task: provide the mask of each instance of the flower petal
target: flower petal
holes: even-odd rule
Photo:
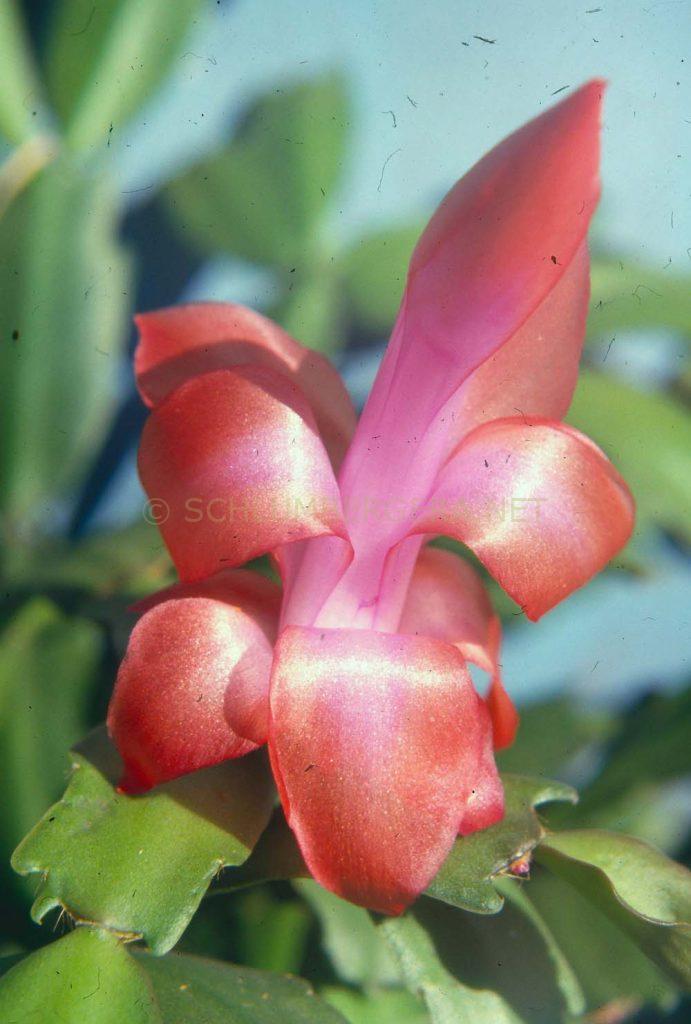
[[[284,596],[281,619],[281,625],[312,625],[319,610],[328,599],[335,582],[347,569],[353,558],[352,544],[338,536],[325,536],[282,546],[273,553],[275,563],[282,581]]]
[[[108,715],[108,728],[125,762],[126,772],[122,785],[128,791],[139,791],[207,766],[248,753],[266,740],[268,720],[268,689],[279,598],[278,588],[255,574],[231,571],[199,584],[175,587],[161,594],[133,629],[125,658],[121,664]]]
[[[129,609],[134,613],[143,614],[159,604],[185,598],[209,598],[242,612],[256,623],[270,643],[274,644],[277,635],[282,597],[281,588],[269,579],[257,572],[244,569],[227,569],[199,582],[174,584],[138,602]],[[225,717],[232,730],[241,737],[260,745],[266,742],[268,730],[269,673],[262,670],[255,673],[252,659],[246,659],[233,668],[232,686],[225,703]]]
[[[504,814],[504,795],[502,783],[495,764],[493,749],[493,737],[494,727],[490,717],[487,713],[487,703],[481,703],[482,713],[480,720],[480,756],[474,784],[458,825],[458,833],[464,837],[476,831],[487,828],[501,820]]]
[[[592,81],[502,141],[454,186],[438,208],[413,253],[400,320],[402,326],[394,375],[407,375],[409,384],[418,385],[430,377],[429,360],[434,361],[437,390],[448,397],[462,379],[509,338],[524,324],[553,290],[580,249],[599,196],[599,121],[603,82]],[[443,365],[451,372],[446,378],[438,372]]]
[[[458,650],[430,639],[360,630],[324,630],[289,627],[278,640],[271,685],[270,755],[284,808],[310,870],[322,885],[351,901],[387,913],[398,914],[426,887],[446,856],[461,823],[473,828],[475,790],[499,792],[493,820],[503,815],[500,786],[491,755],[489,720],[484,703],[475,692]],[[490,823],[486,803],[481,803],[476,813],[483,826]]]
[[[494,748],[500,750],[509,747],[514,741],[520,722],[520,717],[514,704],[504,686],[501,672],[497,672],[492,678],[486,698],[491,717]]]
[[[225,569],[201,581],[172,584],[139,600],[127,609],[140,616],[165,601],[191,597],[210,597],[230,605],[245,608],[260,621],[265,632],[275,640],[281,600],[281,587],[259,571],[244,569]]]
[[[135,357],[135,371],[140,394],[147,405],[155,406],[180,385],[191,378],[214,370],[247,364],[258,364],[279,371],[300,387],[310,404],[326,447],[335,462],[340,463],[355,427],[356,417],[350,398],[337,371],[324,356],[301,345],[269,319],[241,305],[209,302],[184,304],[137,315],[135,319],[140,335]]]
[[[264,367],[246,366],[231,370],[220,370],[189,380],[154,409],[144,428],[139,455],[140,477],[156,512],[161,532],[182,579],[189,581],[209,576],[226,567],[236,566],[289,542],[324,534],[344,535],[339,494],[328,457],[317,434],[311,412],[299,390],[285,378]]]
[[[495,749],[504,748],[512,743],[518,726],[518,714],[503,685],[499,657],[501,626],[479,575],[468,562],[449,551],[427,547],[421,551],[415,566],[399,628],[399,632],[431,637],[457,646],[465,659],[478,666],[491,677],[487,700],[492,720]]]
[[[584,340],[589,298],[589,262],[587,244],[583,242],[560,278],[544,300],[511,338],[478,366],[460,388],[452,403],[457,439],[481,423],[518,414],[561,420],[568,410],[577,381],[579,361]]]
[[[418,556],[399,628],[400,632],[428,636],[457,646],[465,658],[489,673],[495,672],[495,653],[492,649],[491,626],[497,618],[480,577],[468,562],[449,551],[426,546]]]
[[[421,464],[436,456],[428,472],[432,479],[440,456],[448,454],[448,435],[457,437],[457,425],[449,418],[439,437],[425,438],[430,425],[468,375],[517,333],[548,297],[576,257],[582,262],[582,246],[599,194],[599,119],[603,82],[593,81],[515,132],[479,161],[451,190],[434,215],[412,255],[406,289],[393,335],[344,467],[343,491],[346,501],[351,477],[363,478],[363,463],[372,468],[367,477],[373,484],[388,464],[386,487],[419,451]],[[368,495],[383,493],[369,486]]]
[[[604,567],[626,542],[633,526],[634,505],[625,483],[599,448],[573,428],[548,421],[516,419],[495,420],[478,428],[465,439],[440,474],[438,484],[418,521],[417,532],[447,534],[469,546],[506,590],[521,606],[530,620],[538,618]]]
[[[382,570],[382,562],[410,529],[412,517],[433,489],[438,472],[464,434],[480,419],[490,416],[497,401],[502,412],[535,405],[538,411],[562,410],[572,390],[587,297],[585,236],[599,195],[599,115],[603,83],[594,80],[504,140],[455,185],[432,218],[412,255],[406,288],[392,337],[339,476],[346,520],[356,556],[346,573],[331,572],[333,590],[322,619],[329,626],[341,615],[344,623],[386,629],[399,612],[417,553],[411,544]],[[521,384],[511,380],[500,400],[493,396],[496,383],[520,365]],[[391,509],[401,498],[408,511],[409,523]],[[553,381],[547,373],[547,365],[559,366]],[[512,347],[505,357],[499,354],[503,345]],[[487,370],[481,364],[496,356]],[[534,377],[535,387],[521,382]],[[544,372],[534,364],[542,359]]]

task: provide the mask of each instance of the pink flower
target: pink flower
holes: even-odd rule
[[[603,83],[594,80],[502,142],[456,184],[432,218],[413,254],[402,304],[382,366],[358,424],[339,376],[323,357],[302,347],[271,322],[243,307],[219,304],[189,305],[140,315],[136,368],[141,394],[152,410],[141,441],[140,472],[145,489],[168,513],[160,528],[183,582],[148,600],[121,666],[108,723],[126,764],[125,787],[135,791],[254,749],[267,741],[281,801],[309,868],[324,886],[359,904],[397,914],[427,886],[457,836],[491,825],[503,815],[503,795],[492,750],[512,741],[518,719],[498,673],[500,627],[477,575],[459,556],[423,545],[441,533],[470,547],[531,619],[536,619],[599,571],[628,539],[634,506],[625,484],[599,448],[561,421],[574,391],[589,296],[586,232],[598,198],[598,120]],[[276,559],[284,589],[239,566],[269,551]],[[465,660],[483,667],[493,677],[487,700],[475,693]]]

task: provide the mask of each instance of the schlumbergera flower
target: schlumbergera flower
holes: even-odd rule
[[[359,422],[337,373],[322,356],[305,349],[269,320],[236,304],[185,305],[140,316],[136,369],[141,395],[152,410],[142,436],[139,467],[145,489],[169,514],[160,527],[182,582],[146,601],[120,670],[109,714],[109,727],[126,765],[124,788],[135,792],[267,744],[280,799],[308,866],[320,883],[353,902],[397,914],[427,886],[457,837],[488,826],[503,817],[503,794],[492,751],[512,741],[518,719],[499,672],[500,625],[474,569],[456,554],[427,545],[438,534],[466,544],[532,620],[538,618],[602,568],[630,536],[634,507],[626,485],[596,445],[562,421],[575,385],[590,291],[586,232],[598,198],[599,113],[603,83],[593,81],[515,133],[484,157],[446,196],[413,252],[401,308],[381,367]],[[267,552],[276,560],[283,589],[241,565]],[[466,662],[475,663],[492,676],[487,698],[476,693]]]

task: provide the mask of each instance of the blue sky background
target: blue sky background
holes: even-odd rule
[[[691,35],[691,4],[686,0],[586,0],[561,2],[468,2],[445,0],[422,4],[415,0],[300,3],[277,0],[241,0],[226,5],[208,4],[169,84],[110,149],[110,158],[126,189],[149,185],[197,158],[227,136],[244,105],[259,92],[334,67],[343,68],[351,84],[353,100],[353,146],[334,228],[345,236],[357,235],[362,226],[425,214],[458,176],[500,138],[554,100],[551,93],[599,74],[610,80],[604,126],[604,196],[597,228],[610,246],[644,262],[690,264],[691,209],[688,140],[691,129],[688,40]],[[381,190],[377,188],[385,159],[396,150],[387,165]]]

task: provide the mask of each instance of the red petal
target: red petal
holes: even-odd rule
[[[123,787],[129,791],[141,790],[201,768],[248,753],[267,738],[268,693],[273,637],[278,610],[278,588],[248,572],[228,572],[197,585],[176,587],[159,596],[133,630],[125,658],[121,664],[108,715],[108,728],[125,762],[126,772]]]
[[[487,712],[487,705],[483,702],[482,706],[480,756],[475,782],[458,825],[458,834],[465,836],[493,825],[502,819],[504,812],[504,798],[503,787],[495,765],[493,750],[496,745],[493,741],[494,726]]]
[[[400,632],[427,636],[458,646],[465,658],[489,673],[493,673],[495,668],[495,652],[492,648],[491,626],[497,619],[481,579],[469,563],[451,552],[426,546],[421,552],[416,563],[399,628]]]
[[[158,514],[159,527],[182,579],[202,579],[224,568],[239,565],[282,544],[328,533],[343,534],[339,492],[328,457],[318,436],[310,410],[296,386],[267,368],[245,366],[237,369],[217,371],[189,380],[154,409],[142,433],[139,462],[141,480]]]
[[[161,309],[134,317],[141,337],[135,355],[135,370],[140,393],[148,406],[157,405],[170,393],[190,378],[218,369],[247,364],[259,364],[280,372],[298,385],[310,403],[327,449],[336,462],[340,462],[355,427],[356,417],[351,401],[338,373],[324,356],[302,346],[272,321],[241,305],[225,303],[195,303]]]
[[[428,547],[423,549],[416,562],[399,628],[400,632],[431,637],[457,646],[465,659],[477,665],[492,677],[487,699],[492,718],[494,745],[497,749],[510,745],[515,737],[518,724],[517,712],[502,683],[499,657],[501,627],[480,577],[469,563],[449,551]]]
[[[419,520],[418,532],[447,534],[468,545],[531,619],[538,618],[606,565],[627,541],[633,525],[634,505],[627,486],[599,448],[577,431],[560,423],[506,419],[482,425],[465,439],[440,474],[439,482]]]
[[[366,630],[323,630],[292,627],[284,631],[277,646],[271,685],[270,753],[284,808],[310,870],[322,885],[353,902],[387,913],[398,914],[424,889],[439,868],[463,822],[469,828],[490,823],[485,802],[474,808],[475,791],[501,793],[492,757],[487,708],[475,692],[458,650],[428,638],[377,633]],[[493,821],[502,816],[503,806],[495,804]]]
[[[518,414],[561,420],[568,410],[577,381],[579,362],[584,339],[589,297],[589,263],[587,245],[583,242],[561,277],[543,301],[515,334],[478,367],[461,387],[453,403],[458,438],[483,422]]]
[[[243,569],[228,569],[197,583],[176,583],[134,604],[130,610],[138,614],[142,614],[165,602],[191,597],[210,598],[236,609],[253,620],[273,646],[277,632],[282,598],[281,587],[257,572]],[[255,673],[251,659],[236,665],[233,671],[233,686],[225,703],[225,717],[232,730],[240,736],[260,745],[266,742],[268,729],[268,673]]]
[[[497,671],[493,676],[487,696],[487,703],[492,721],[493,739],[494,748],[500,750],[510,746],[514,741],[520,722],[520,718],[514,703],[504,687],[501,671]]]
[[[212,597],[227,604],[246,609],[259,620],[265,632],[275,640],[281,597],[281,589],[276,583],[260,573],[249,569],[224,569],[213,576],[201,581],[185,583],[175,583],[140,600],[129,607],[129,611],[141,615],[165,601],[189,597]]]
[[[412,257],[402,317],[406,328],[401,350],[408,344],[418,362],[431,356],[450,359],[457,381],[463,369],[472,370],[523,324],[556,285],[581,246],[599,196],[599,121],[603,82],[592,81],[502,141],[456,184],[441,204],[424,233]]]

